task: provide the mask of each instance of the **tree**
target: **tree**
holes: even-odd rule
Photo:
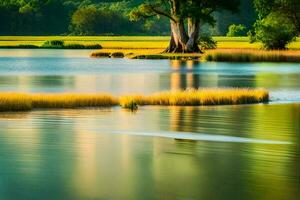
[[[255,33],[254,40],[259,41],[263,44],[263,48],[267,50],[278,49],[285,49],[288,44],[294,40],[295,36],[294,28],[289,23],[285,23],[285,20],[282,18],[276,16],[278,15],[268,15],[268,16],[262,19],[257,21],[254,26]]]
[[[254,25],[254,33],[251,37],[255,40],[262,42],[265,49],[285,49],[288,43],[290,43],[300,32],[300,5],[297,1],[299,0],[255,0],[254,3],[256,9],[258,13],[258,18]]]
[[[246,27],[244,25],[240,24],[236,25],[237,24],[233,24],[228,27],[228,32],[226,36],[230,37],[239,36],[245,36],[246,34]]]
[[[225,9],[226,10],[236,11],[238,8],[239,0],[216,0],[214,1],[208,0],[145,0],[141,5],[132,10],[130,16],[132,20],[137,20],[141,18],[147,18],[157,16],[162,16],[168,18],[170,22],[171,32],[171,37],[169,45],[165,52],[179,52],[183,53],[190,52],[201,52],[198,46],[198,41],[200,30],[200,26],[206,23],[213,24],[215,21],[212,14],[216,11]],[[187,23],[187,31],[186,28],[185,23]]]
[[[269,15],[277,15],[277,17],[281,17],[285,19],[285,23],[288,23],[293,26],[293,27],[299,36],[300,32],[300,5],[299,0],[254,0],[254,4],[257,11],[259,15],[260,20],[267,17]]]

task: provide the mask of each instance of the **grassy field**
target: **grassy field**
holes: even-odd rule
[[[208,51],[203,55],[202,60],[207,61],[229,62],[300,62],[300,50],[276,50],[268,51],[252,49],[218,49],[214,50]]]
[[[200,90],[193,89],[182,91],[172,91],[162,92],[146,96],[142,95],[133,95],[117,97],[107,94],[36,94],[14,93],[0,93],[0,111],[28,111],[33,109],[58,108],[71,108],[94,107],[104,107],[120,105],[125,108],[137,108],[138,105],[159,105],[170,106],[174,105],[181,106],[217,105],[239,104],[243,104],[267,102],[269,99],[269,92],[261,89],[246,89],[240,88],[238,89],[198,89]]]
[[[167,47],[169,39],[169,36],[0,36],[0,47],[7,46],[30,45],[35,45],[40,46],[47,40],[61,40],[65,41],[65,44],[83,44],[87,45],[96,44],[100,44],[105,49],[156,49],[161,50]],[[213,37],[218,42],[217,44],[219,49],[239,49],[243,48],[250,49],[256,49],[260,48],[260,43],[249,43],[249,39],[246,37]],[[289,45],[289,49],[300,49],[300,38],[297,38],[297,40]]]

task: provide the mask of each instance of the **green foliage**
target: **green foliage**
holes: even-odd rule
[[[253,24],[256,20],[257,16],[253,3],[253,0],[240,0],[240,2],[239,11],[234,13],[227,11],[217,12],[214,14],[216,19],[216,26],[214,30],[214,34],[219,35],[225,35],[228,31],[228,27],[232,24],[244,24],[247,29],[251,29]]]
[[[275,49],[286,49],[287,45],[294,40],[296,35],[295,32],[290,24],[286,23],[284,23],[285,20],[280,18],[276,15],[268,15],[267,17],[257,21],[254,26],[255,28],[255,35],[251,37],[260,42],[263,44],[263,48],[268,50]]]
[[[207,49],[215,49],[217,46],[217,42],[213,39],[211,35],[206,33],[202,33],[204,34],[200,34],[199,40],[198,43],[200,47],[200,49],[204,50]]]
[[[65,49],[102,49],[102,46],[98,44],[85,45],[81,44],[67,44],[62,47]]]
[[[284,24],[289,24],[296,32],[298,36],[300,33],[300,5],[299,0],[254,0],[254,4],[257,11],[259,15],[259,20],[266,18],[270,15],[276,15],[284,19]]]
[[[128,15],[130,10],[141,2],[140,0],[0,0],[0,35],[64,35],[68,34],[77,35],[79,34],[84,35],[96,35],[100,34],[105,35],[138,35],[142,34],[146,35],[153,34],[165,34],[170,27],[163,23],[156,23],[161,27],[153,29],[144,29],[144,21],[134,23],[130,22]],[[75,17],[76,15],[84,18],[81,20]],[[94,17],[100,17],[96,21]],[[96,11],[91,10],[95,7]],[[87,13],[87,11],[91,11],[91,13]],[[154,20],[159,22],[159,19]]]
[[[47,42],[46,40],[42,46],[44,47],[55,48],[62,48],[64,45],[64,41],[60,40],[48,40]]]
[[[246,34],[246,27],[244,25],[240,24],[236,25],[237,24],[233,24],[229,26],[228,31],[226,36],[230,37],[241,36],[245,36]]]
[[[115,10],[111,10],[103,8],[98,8],[94,6],[90,6],[88,7],[83,7],[76,10],[72,16],[71,21],[71,25],[70,30],[76,35],[97,35],[101,34],[108,35],[133,34],[139,30],[143,30],[139,23],[134,23],[129,21],[127,17],[123,15],[121,11]]]

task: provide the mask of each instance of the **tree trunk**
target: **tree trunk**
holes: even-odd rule
[[[188,36],[189,38],[186,45],[186,51],[189,52],[201,52],[201,50],[199,48],[198,43],[200,28],[200,20],[195,18],[188,18]]]
[[[189,38],[185,30],[183,19],[179,19],[179,20],[175,22],[173,21],[169,22],[171,23],[171,39],[169,45],[169,47],[163,52],[168,53],[185,53],[186,51],[186,45]]]
[[[173,21],[169,22],[171,23],[171,37],[170,42],[168,48],[163,52],[166,53],[197,53],[201,52],[201,51],[198,46],[198,41],[200,25],[199,20],[195,19],[189,19],[188,22],[188,35],[186,32],[183,19],[179,20],[175,22]]]
[[[171,21],[170,19],[171,31],[171,37],[170,42],[168,48],[163,52],[168,53],[188,53],[201,52],[198,46],[198,39],[199,35],[200,23],[198,19],[194,18],[189,18],[188,21],[188,35],[185,29],[184,18],[178,17],[179,15],[180,17],[180,7],[183,6],[181,1],[177,0],[169,0],[171,9],[170,14],[172,17]]]

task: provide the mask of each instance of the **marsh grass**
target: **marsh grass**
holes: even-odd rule
[[[0,111],[27,111],[32,109],[32,100],[29,95],[20,93],[0,93]]]
[[[269,95],[267,91],[262,89],[188,89],[190,90],[178,91],[170,91],[162,92],[154,94],[148,96],[140,95],[132,95],[124,96],[120,97],[120,104],[122,107],[126,107],[134,102],[138,105],[147,105],[182,106],[188,106],[211,105],[217,105],[246,104],[267,102],[269,99]]]
[[[103,47],[99,44],[84,44],[74,43],[64,44],[66,43],[62,40],[46,40],[41,47],[38,48],[61,49],[100,49]]]
[[[13,93],[0,93],[0,111],[28,111],[34,109],[57,108],[73,108],[96,107],[107,107],[119,105],[124,108],[128,108],[134,110],[138,108],[138,105],[152,105],[175,106],[189,106],[212,105],[246,104],[268,102],[269,100],[269,95],[267,91],[262,89],[236,89],[192,89],[181,91],[171,91],[161,92],[150,95],[132,95],[122,96],[118,98],[108,94],[35,94]]]
[[[101,49],[103,50],[98,50],[91,53],[90,56],[96,58],[115,58],[114,54],[116,54],[123,55],[118,57],[119,58],[123,57],[129,59],[156,59],[154,60],[160,59],[181,60],[200,60],[201,56],[203,56],[203,54],[197,53],[184,53],[186,54],[178,53],[160,53],[164,50],[160,49],[150,49],[152,50],[146,49],[141,49],[139,50],[133,49],[115,50]]]
[[[70,108],[91,107],[106,107],[113,106],[118,104],[118,102],[117,98],[113,97],[112,95],[104,94],[32,94],[30,96],[32,100],[32,107],[35,108]]]
[[[197,53],[187,53],[183,54],[177,53],[161,53],[162,51],[158,49],[148,50],[143,49],[137,50],[129,49],[119,50],[115,50],[101,49],[103,50],[98,50],[91,53],[91,57],[95,57],[99,58],[104,57],[111,57],[112,54],[117,53],[123,53],[125,58],[132,59],[159,59],[182,60],[195,60],[208,61],[231,62],[300,62],[300,50],[295,50],[267,51],[256,49],[224,49],[208,50],[203,53],[205,54]]]
[[[12,93],[0,93],[0,111],[26,111],[34,109],[45,108],[69,108],[92,107],[106,107],[118,105],[118,99],[110,95],[106,94],[34,94]]]
[[[229,50],[218,50],[207,52],[204,56],[204,60],[207,61],[212,61],[231,62],[300,62],[300,51],[294,50],[269,51],[257,50],[232,50],[227,49]]]

